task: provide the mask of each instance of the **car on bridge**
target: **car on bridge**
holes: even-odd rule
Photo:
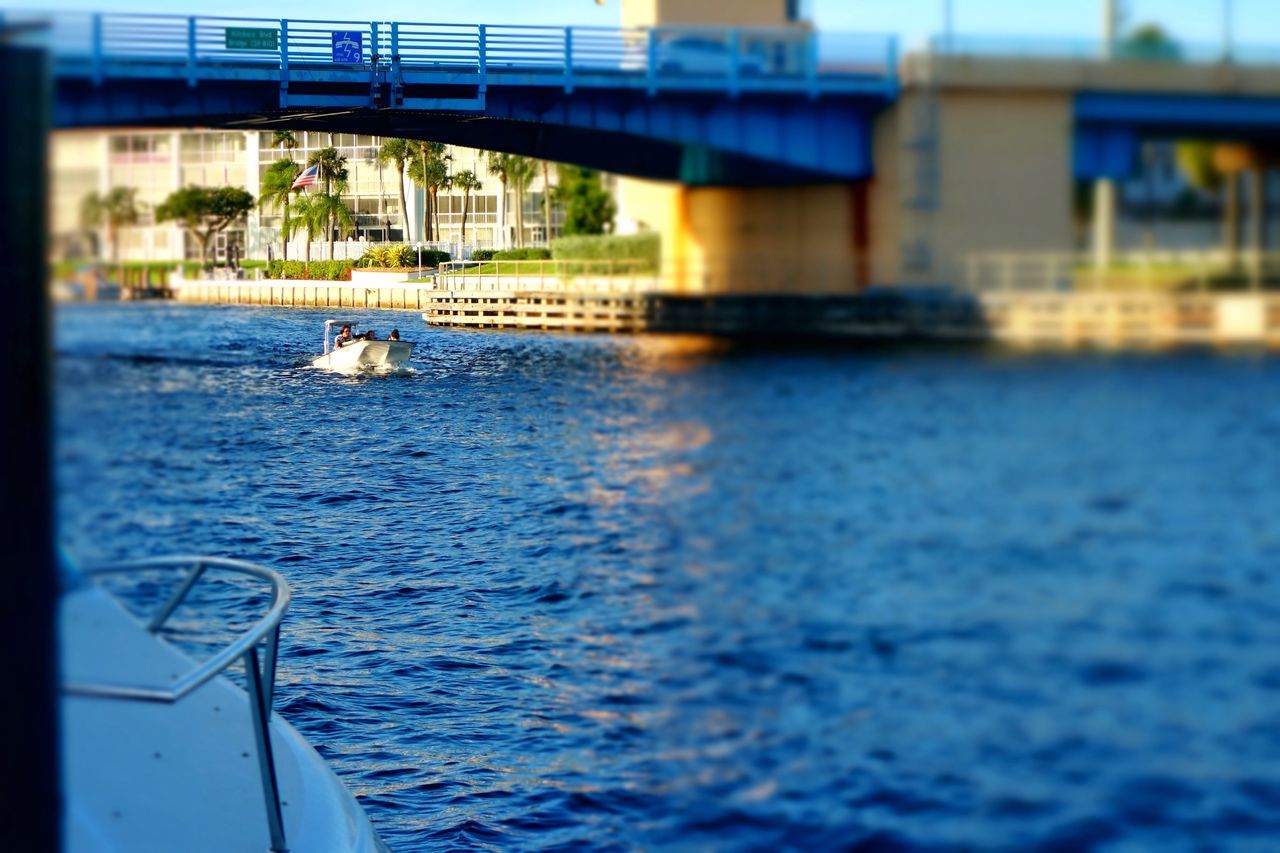
[[[661,41],[656,52],[656,71],[662,75],[728,76],[732,69],[732,58],[730,46],[724,39],[711,35],[683,35]],[[738,60],[738,75],[743,76],[762,76],[771,73],[770,64],[760,50],[740,50]]]

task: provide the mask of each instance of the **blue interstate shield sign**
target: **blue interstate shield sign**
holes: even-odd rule
[[[331,35],[332,39],[332,61],[336,63],[357,64],[363,62],[362,33],[358,31],[333,31]]]

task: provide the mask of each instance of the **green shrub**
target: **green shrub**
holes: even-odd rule
[[[423,267],[437,267],[441,262],[451,260],[449,253],[432,249],[423,249],[420,255],[415,247],[405,244],[386,245],[370,247],[354,264],[360,268],[405,269],[417,268],[420,256]]]
[[[473,251],[471,259],[475,261],[488,261],[493,260],[496,253],[495,250],[489,249],[478,249]]]
[[[538,247],[526,247],[492,252],[491,260],[550,260],[552,255],[549,249]],[[480,260],[488,260],[484,258],[476,258],[473,254],[473,259]]]
[[[267,266],[267,278],[275,279],[338,281],[350,281],[350,272],[355,263],[351,261],[311,261],[309,270],[303,261],[289,261],[273,260]]]
[[[551,247],[551,256],[558,260],[587,260],[642,261],[645,268],[657,268],[660,255],[660,235],[654,231],[631,235],[601,235],[561,237],[553,241]]]

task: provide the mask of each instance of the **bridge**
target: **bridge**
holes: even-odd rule
[[[57,85],[53,120],[57,127],[144,125],[288,126],[433,140],[577,163],[622,174],[700,184],[806,183],[865,179],[871,175],[870,134],[872,118],[896,96],[896,43],[891,37],[823,33],[799,28],[672,27],[628,28],[473,25],[116,14],[59,14],[45,19],[49,28],[33,37],[51,49]]]
[[[634,218],[662,231],[664,262],[721,269],[727,287],[743,287],[779,256],[797,259],[784,278],[749,286],[790,292],[797,287],[839,292],[875,283],[955,283],[973,252],[1068,252],[1077,249],[1076,181],[1097,181],[1099,198],[1110,198],[1111,182],[1136,175],[1148,141],[1187,138],[1217,140],[1234,147],[1230,199],[1244,198],[1236,185],[1248,174],[1251,242],[1259,253],[1268,239],[1265,171],[1280,161],[1280,50],[1237,49],[1232,56],[1185,46],[1143,55],[1100,44],[1021,46],[948,38],[901,57],[893,37],[820,32],[801,24],[748,27],[670,24],[655,17],[644,27],[563,27],[61,13],[27,16],[48,26],[24,38],[48,46],[54,59],[54,126],[160,126],[283,127],[433,140],[590,166],[625,176],[674,182],[660,186],[623,180],[624,199]],[[1108,260],[1114,201],[1096,207],[1094,249]],[[750,7],[776,6],[772,20],[784,22],[783,1],[758,0]],[[696,271],[680,287],[711,289]],[[719,15],[717,3],[684,3]],[[22,16],[6,12],[6,23],[24,23]]]

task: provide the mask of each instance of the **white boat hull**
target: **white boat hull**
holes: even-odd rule
[[[313,360],[312,367],[347,373],[371,371],[376,372],[386,372],[402,369],[408,362],[412,352],[413,342],[395,341],[373,340],[375,341],[356,341],[322,355]]]

